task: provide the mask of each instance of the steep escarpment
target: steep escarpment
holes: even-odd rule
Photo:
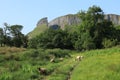
[[[69,15],[62,16],[55,19],[49,22],[48,26],[52,26],[57,25],[61,27],[63,30],[66,25],[72,25],[80,23],[81,21],[78,16],[73,14],[69,14]]]
[[[48,23],[48,26],[57,25],[61,27],[63,30],[65,26],[65,25],[69,25],[80,24],[82,20],[75,14],[74,15],[72,14],[68,15],[67,15],[59,17],[53,20]],[[104,17],[106,20],[114,22],[113,23],[113,24],[118,25],[120,25],[120,16],[119,15],[111,14],[106,14]]]
[[[105,14],[105,19],[106,19],[113,22],[113,24],[118,25],[120,25],[120,15],[112,14],[107,14],[106,16]]]
[[[33,31],[28,34],[29,37],[33,37],[39,34],[48,28],[51,27],[55,29],[59,27],[62,29],[64,29],[66,25],[75,25],[80,24],[82,20],[75,14],[69,14],[64,16],[58,17],[56,18],[49,22],[48,23],[47,17],[41,19],[37,22],[36,26],[37,26]],[[113,23],[113,24],[118,25],[120,25],[120,15],[112,14],[106,14],[104,17],[106,20],[114,22]]]

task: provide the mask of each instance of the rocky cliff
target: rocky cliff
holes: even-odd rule
[[[49,22],[48,26],[52,26],[57,25],[61,27],[63,29],[65,25],[72,25],[80,23],[81,21],[78,17],[77,15],[70,14],[68,15],[62,16],[55,19]]]
[[[105,14],[105,19],[106,19],[113,22],[113,24],[118,25],[120,25],[120,15],[112,14],[107,14],[106,16]]]
[[[39,20],[36,26],[37,26],[33,31],[28,34],[28,36],[32,37],[39,34],[43,32],[49,27],[51,27],[55,29],[59,27],[63,29],[65,29],[63,28],[67,25],[73,25],[80,24],[81,20],[81,18],[80,20],[76,14],[70,14],[68,15],[63,16],[53,19],[52,21],[48,22],[47,17],[43,18]],[[107,14],[106,16],[105,14],[105,19],[111,21],[116,25],[120,25],[120,15],[111,14]]]
[[[49,25],[47,26],[50,27],[56,28],[58,26],[62,28],[62,30],[65,26],[66,25],[70,25],[79,24],[81,22],[81,18],[80,20],[77,15],[73,14],[69,14],[69,15],[62,16],[54,19],[48,23],[47,18],[42,18],[39,22],[38,20],[37,26],[39,26],[44,23]],[[107,14],[106,16],[105,14],[105,19],[111,21],[116,25],[120,25],[120,16],[119,15],[111,14]]]

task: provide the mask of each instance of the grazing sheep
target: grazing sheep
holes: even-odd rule
[[[55,62],[55,58],[53,58],[49,61],[51,62]]]
[[[75,61],[81,61],[83,58],[83,56],[77,56],[75,59]]]
[[[38,69],[39,73],[43,75],[47,75],[47,71],[46,68],[41,68],[39,67]]]
[[[65,59],[63,58],[59,58],[60,61],[63,61]]]

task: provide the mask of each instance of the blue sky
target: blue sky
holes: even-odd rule
[[[106,14],[113,13],[111,14],[116,14],[120,15],[120,0],[0,0],[0,27],[3,27],[3,23],[6,22],[11,25],[18,24],[22,25],[24,26],[23,31],[24,34],[26,34],[31,31],[35,28],[38,21],[39,20],[44,17],[48,17],[49,22],[50,21],[55,18],[61,16],[68,14],[74,14],[81,10],[87,10],[90,6],[95,5],[96,5],[102,8],[102,9]]]

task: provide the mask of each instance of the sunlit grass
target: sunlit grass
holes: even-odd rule
[[[46,24],[42,24],[44,25],[38,26],[33,30],[33,31],[28,34],[28,37],[31,38],[35,37],[46,30],[48,28]]]
[[[120,51],[119,47],[117,47],[113,48],[104,50],[100,50],[90,51],[83,54],[87,57],[75,68],[75,70],[73,71],[73,75],[71,76],[71,80],[119,80],[120,78],[120,73],[119,75],[120,71]],[[78,76],[80,77],[75,77]]]

